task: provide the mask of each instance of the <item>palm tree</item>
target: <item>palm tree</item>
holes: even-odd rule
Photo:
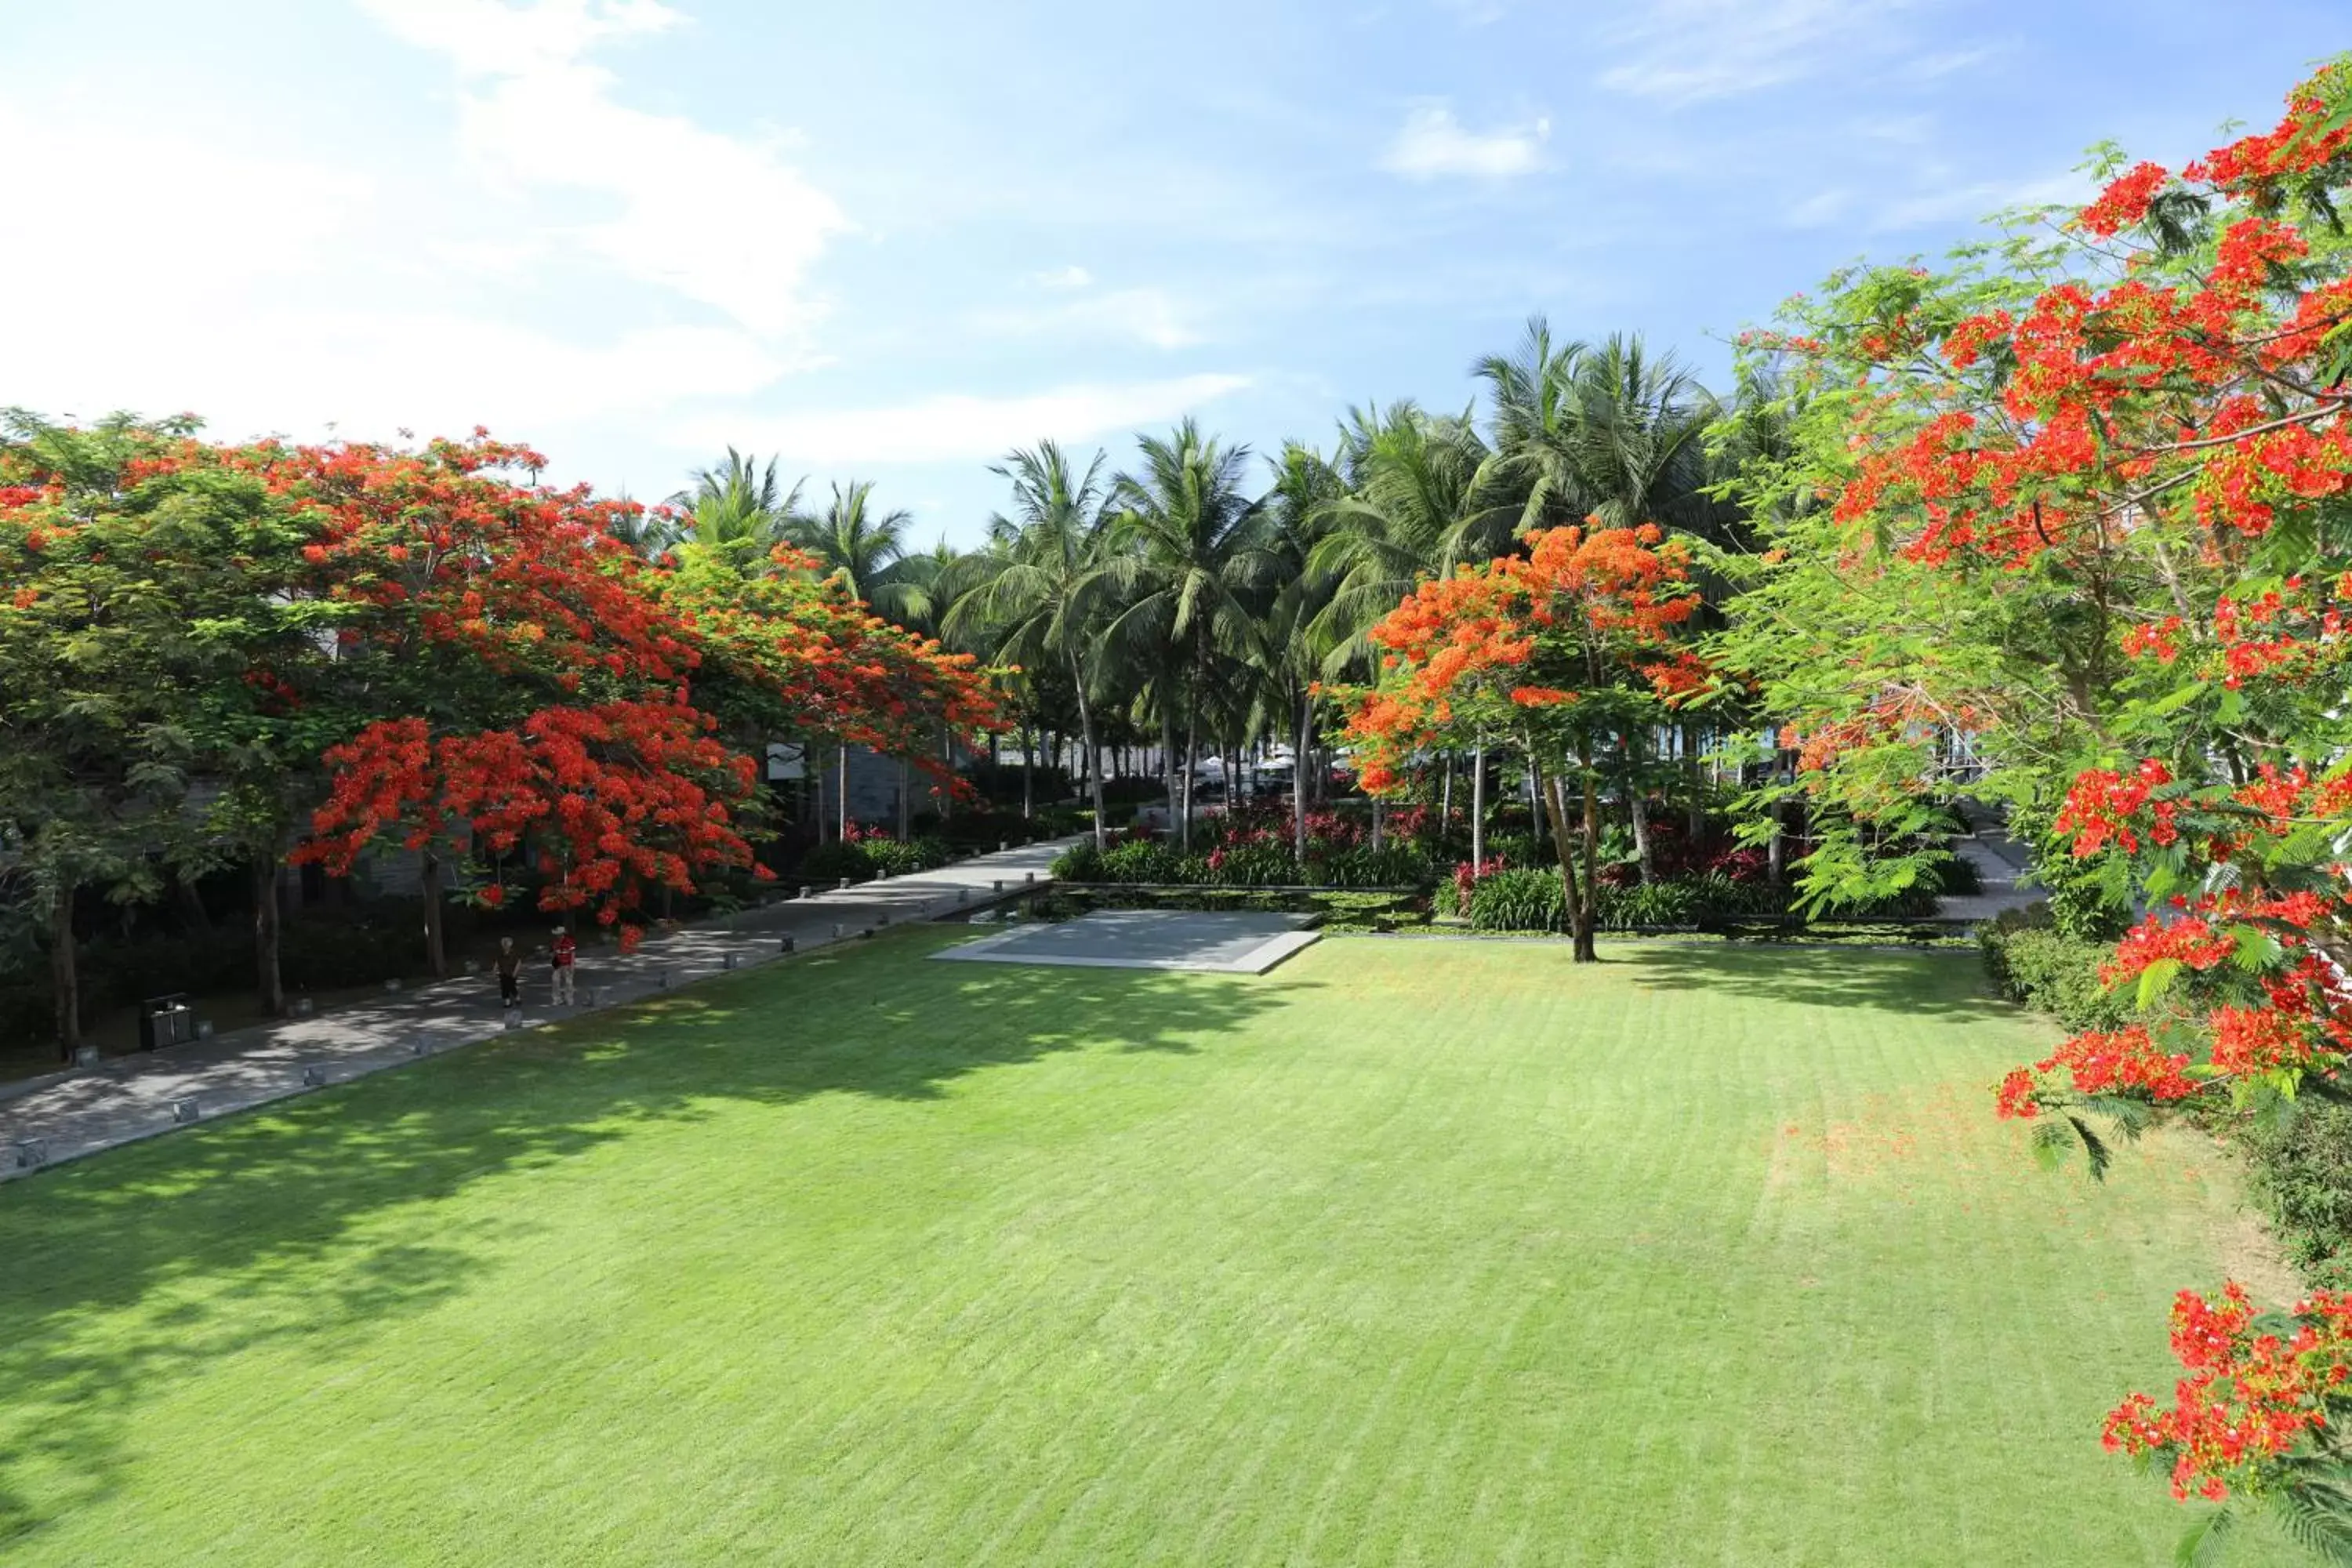
[[[1067,671],[1075,689],[1094,806],[1096,846],[1106,842],[1106,815],[1090,689],[1102,600],[1098,590],[1106,536],[1103,521],[1105,458],[1099,451],[1082,472],[1076,471],[1061,448],[1049,439],[1033,449],[1017,449],[990,469],[1013,484],[1012,512],[991,517],[989,548],[967,560],[971,582],[954,596],[941,625],[952,638],[988,645],[998,663],[1035,668],[1057,665]]]
[[[852,595],[886,617],[902,625],[909,608],[909,591],[896,571],[905,554],[905,538],[913,520],[904,509],[882,512],[872,505],[872,482],[854,480],[832,486],[832,499],[819,514],[795,518],[786,540],[816,558],[824,575],[842,580]]]
[[[1261,644],[1265,659],[1260,701],[1265,728],[1277,734],[1288,730],[1292,737],[1294,852],[1303,864],[1307,852],[1307,784],[1315,738],[1316,683],[1325,670],[1328,639],[1322,628],[1339,583],[1331,572],[1314,565],[1326,544],[1340,536],[1351,519],[1340,508],[1348,494],[1346,479],[1336,467],[1313,448],[1293,441],[1275,465],[1275,485],[1265,499],[1265,545],[1274,561],[1278,588],[1266,610]]]
[[[1595,516],[1607,527],[1633,527],[1646,522],[1693,530],[1708,520],[1706,432],[1718,414],[1715,399],[1669,355],[1651,356],[1639,335],[1612,334],[1596,348],[1583,343],[1554,344],[1543,317],[1536,317],[1515,356],[1487,356],[1474,368],[1492,396],[1496,472],[1521,497],[1522,529]]]
[[[796,480],[787,489],[781,484],[775,458],[761,468],[755,457],[740,454],[730,446],[722,464],[693,472],[691,487],[674,495],[670,502],[680,510],[671,542],[679,549],[747,574],[763,570],[766,557],[777,543],[787,541],[801,524],[800,498],[805,480]]]
[[[1328,499],[1329,526],[1320,530],[1310,564],[1335,581],[1318,631],[1328,646],[1334,674],[1344,664],[1360,662],[1369,651],[1363,635],[1426,577],[1446,574],[1456,565],[1485,560],[1508,548],[1517,510],[1488,471],[1492,452],[1467,417],[1432,416],[1408,401],[1384,411],[1353,410],[1342,427],[1345,492]]]
[[[1180,835],[1189,847],[1191,826],[1191,780],[1204,695],[1219,656],[1252,659],[1261,645],[1258,612],[1276,563],[1259,540],[1260,504],[1244,492],[1249,449],[1223,447],[1188,418],[1165,437],[1141,437],[1141,473],[1119,475],[1112,489],[1114,552],[1100,568],[1101,583],[1119,606],[1105,630],[1110,650],[1131,659],[1172,655],[1185,694],[1187,731]],[[1172,751],[1175,713],[1165,700],[1160,704],[1163,739]],[[1171,788],[1171,810],[1181,809]]]

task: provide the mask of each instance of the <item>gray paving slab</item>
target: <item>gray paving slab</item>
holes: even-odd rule
[[[98,1068],[0,1086],[0,1182],[116,1145],[402,1065],[493,1037],[507,1027],[492,976],[483,973],[404,990],[309,1016],[241,1029],[154,1053],[110,1058]],[[634,955],[583,949],[577,975],[579,1006],[555,1006],[546,969],[529,970],[517,1026],[530,1026],[647,998],[735,969],[782,959],[786,936],[802,953],[889,926],[927,921],[1047,881],[1051,861],[1074,840],[1063,840],[973,858],[946,868],[782,902],[652,935]]]
[[[1099,910],[1066,921],[1024,924],[931,954],[939,960],[1261,974],[1319,938],[1311,915],[1251,911]]]

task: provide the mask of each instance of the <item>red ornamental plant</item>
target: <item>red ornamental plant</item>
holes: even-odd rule
[[[1591,961],[1598,916],[1599,791],[1603,780],[1630,781],[1637,772],[1637,740],[1662,721],[1667,702],[1688,700],[1706,682],[1703,666],[1672,640],[1697,606],[1685,550],[1646,524],[1639,529],[1557,528],[1530,534],[1528,552],[1423,584],[1370,633],[1384,655],[1384,678],[1357,701],[1347,726],[1366,790],[1386,794],[1402,788],[1400,771],[1415,753],[1473,735],[1515,734],[1535,771],[1558,852],[1578,960]]]

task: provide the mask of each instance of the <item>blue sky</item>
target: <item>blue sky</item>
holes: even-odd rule
[[[462,432],[478,422],[549,453],[551,475],[657,500],[731,441],[813,480],[869,477],[931,537],[970,542],[1001,496],[991,458],[1046,435],[1125,460],[1132,434],[1188,414],[1265,452],[1290,436],[1324,442],[1347,404],[1409,396],[1443,408],[1468,403],[1474,356],[1509,345],[1538,310],[1567,336],[1638,330],[1719,379],[1728,336],[1846,259],[1940,252],[1996,206],[2078,195],[2080,150],[2104,136],[2168,163],[2208,149],[2226,119],[2267,122],[2308,61],[2352,41],[2342,0],[2051,0],[2035,5],[1858,0],[1663,0],[1624,5],[1494,0],[1334,0],[1328,4],[761,4],[740,0],[0,0],[0,138],[10,165],[0,400],[54,414],[199,411],[221,436]]]

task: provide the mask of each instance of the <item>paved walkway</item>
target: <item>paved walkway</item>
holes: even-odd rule
[[[247,1028],[149,1055],[111,1058],[97,1068],[0,1087],[0,1182],[53,1163],[390,1068],[492,1037],[505,1026],[493,977],[486,973],[447,980],[310,1016]],[[1046,879],[1051,861],[1071,839],[981,856],[948,867],[716,918],[668,933],[651,933],[637,953],[624,957],[610,950],[584,952],[576,980],[581,1006],[552,1007],[545,966],[526,970],[522,1027],[635,1001],[713,974],[781,957],[785,936],[801,953],[888,924],[926,921]]]
[[[1969,813],[1973,836],[1954,841],[1953,852],[1977,868],[1982,890],[1975,895],[1948,896],[1938,900],[1938,918],[1959,921],[1990,921],[2008,910],[2023,907],[2045,896],[2039,889],[2020,889],[2016,881],[2030,863],[2026,850],[2009,837],[1999,822],[1988,814]]]

